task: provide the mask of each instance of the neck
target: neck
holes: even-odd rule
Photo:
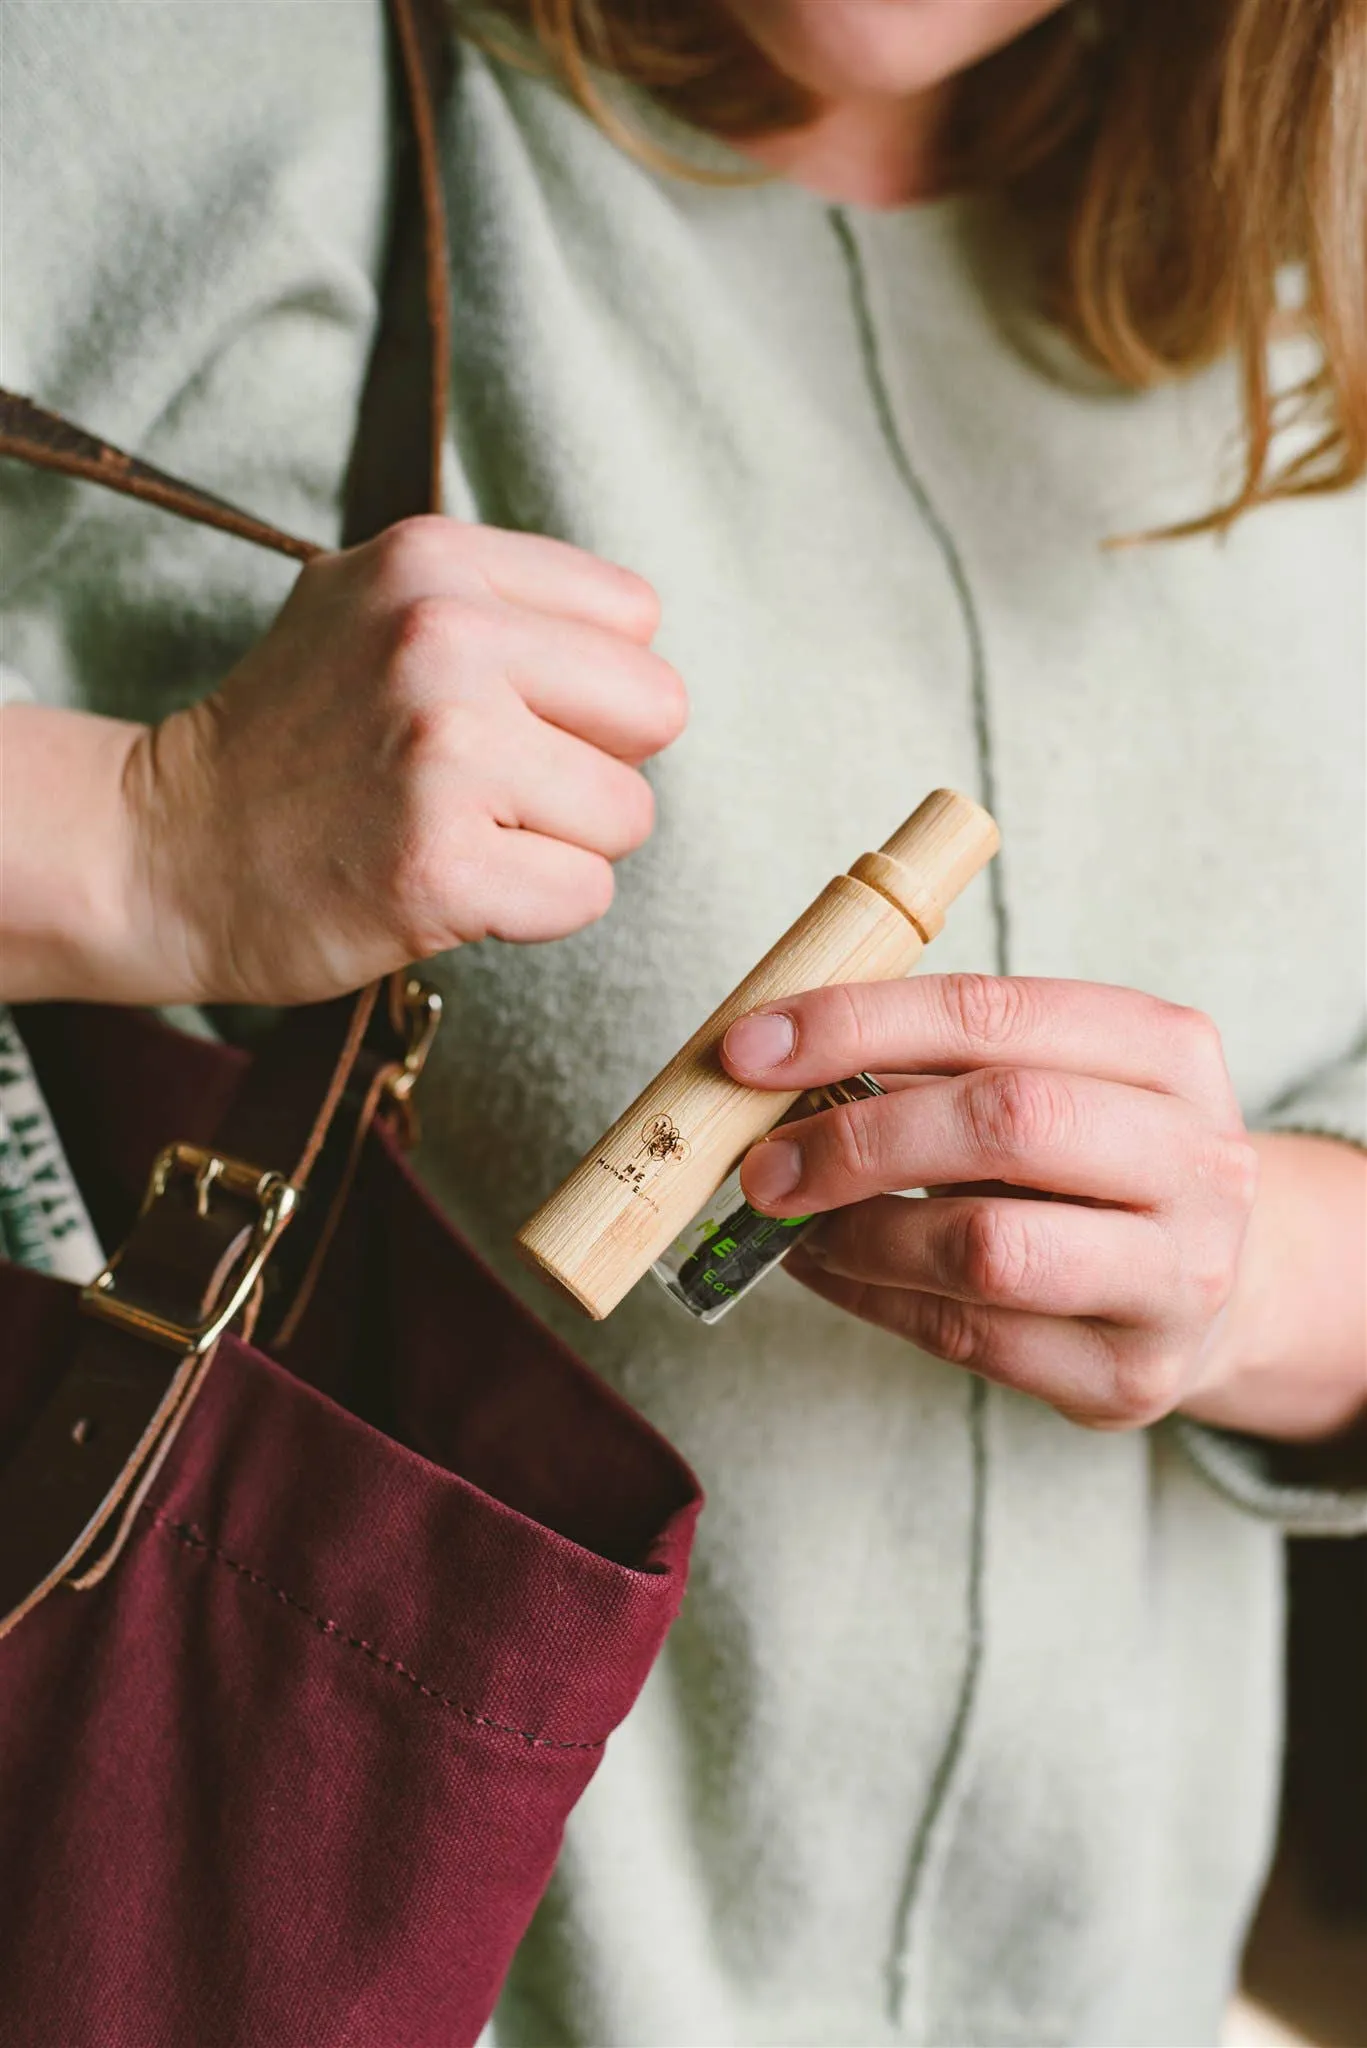
[[[935,88],[903,99],[856,98],[825,102],[805,126],[739,144],[743,151],[780,176],[835,201],[880,208],[899,206],[937,196],[937,148],[946,95]]]

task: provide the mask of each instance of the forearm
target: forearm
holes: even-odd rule
[[[147,729],[134,723],[20,703],[0,709],[0,998],[17,1001],[65,998],[133,1001],[171,1000],[184,994],[149,942],[149,919],[129,828],[125,789],[131,760]]]
[[[1367,1412],[1367,1154],[1337,1140],[1280,1133],[1255,1137],[1261,1168],[1259,1195],[1251,1216],[1235,1291],[1211,1348],[1212,1372],[1182,1408],[1195,1419],[1269,1438],[1306,1442],[1330,1438],[1352,1428]]]

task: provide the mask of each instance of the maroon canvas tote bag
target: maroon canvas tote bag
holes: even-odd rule
[[[122,1248],[86,1290],[0,1264],[0,2042],[16,2048],[452,2048],[477,2036],[554,1862],[565,1819],[644,1680],[679,1604],[699,1494],[682,1460],[510,1296],[450,1229],[405,1165],[402,1139],[438,1006],[415,978],[291,1014],[254,1058],[123,1009],[59,1004],[20,1010],[19,1029],[103,1243]],[[411,0],[391,0],[396,47],[413,119],[394,210],[427,230],[397,242],[352,474],[350,537],[429,504],[440,434],[446,298],[431,116]],[[1,393],[0,452],[103,483],[304,558],[311,549]],[[426,430],[415,439],[396,425],[417,392]]]

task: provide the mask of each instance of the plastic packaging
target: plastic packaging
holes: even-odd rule
[[[671,1297],[696,1319],[711,1326],[778,1265],[821,1218],[813,1215],[779,1219],[756,1210],[745,1200],[738,1165],[726,1178],[707,1205],[649,1269]],[[808,1093],[784,1121],[794,1121],[820,1109],[882,1095],[885,1091],[871,1075],[861,1074],[846,1081]]]

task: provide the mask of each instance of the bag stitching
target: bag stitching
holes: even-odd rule
[[[335,1621],[322,1616],[296,1597],[211,1542],[199,1528],[159,1514],[153,1517],[156,1526],[187,1548],[199,1550],[242,1577],[272,1594],[278,1601],[306,1616],[322,1633],[360,1651],[373,1662],[397,1674],[423,1696],[444,1705],[473,1724],[495,1732],[517,1736],[528,1745],[559,1750],[602,1750],[606,1740],[557,1740],[481,1715],[448,1694],[424,1682],[405,1664],[364,1639],[351,1634]]]

